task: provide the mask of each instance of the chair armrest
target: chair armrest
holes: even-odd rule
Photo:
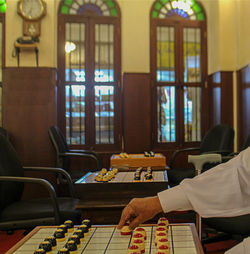
[[[172,155],[169,166],[171,170],[172,168],[173,170],[175,161],[176,158],[180,153],[192,151],[199,151],[200,149],[200,147],[193,147],[189,148],[181,149],[175,151]]]
[[[22,168],[26,171],[37,171],[54,172],[63,175],[66,179],[69,187],[70,195],[75,198],[76,196],[74,189],[72,180],[69,174],[63,169],[59,168],[43,167],[24,167]]]
[[[221,154],[223,156],[230,155],[232,152],[232,150],[225,149],[223,150],[217,150],[205,152],[201,153],[203,154]]]
[[[22,177],[8,176],[0,176],[0,182],[22,182],[39,184],[45,187],[49,193],[52,203],[54,211],[55,217],[55,223],[58,224],[60,223],[60,215],[58,203],[56,199],[56,194],[54,188],[47,180],[39,178]]]
[[[98,162],[97,161],[97,165],[98,169],[101,169],[102,166],[101,161],[99,154],[94,151],[88,150],[84,150],[80,149],[82,150],[76,149],[71,149],[68,151],[74,153],[78,153],[89,154],[95,156]]]
[[[59,156],[64,157],[69,156],[78,157],[82,157],[89,158],[95,160],[97,167],[97,171],[99,168],[99,162],[97,158],[93,155],[92,154],[88,154],[73,152],[75,153],[71,152],[68,152],[64,153],[59,153]]]

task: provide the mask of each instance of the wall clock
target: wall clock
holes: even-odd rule
[[[46,3],[42,0],[19,0],[18,2],[17,11],[19,15],[23,18],[23,35],[28,36],[34,37],[38,37],[40,34],[41,20],[46,14]]]

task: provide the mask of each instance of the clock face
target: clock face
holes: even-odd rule
[[[26,18],[30,20],[38,19],[39,18],[43,15],[45,10],[44,11],[44,6],[41,0],[22,0],[20,4],[20,10],[22,15]]]

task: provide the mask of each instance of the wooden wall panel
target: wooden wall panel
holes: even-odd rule
[[[56,125],[56,70],[53,68],[5,68],[3,74],[3,127],[7,129],[10,135],[13,144],[24,166],[25,165],[54,166],[55,154],[48,135],[48,128],[52,125]]]
[[[209,79],[209,103],[210,107],[209,114],[210,114],[209,119],[209,128],[217,124],[227,124],[233,127],[233,73],[230,71],[223,71],[221,72],[217,72],[210,75]]]
[[[247,137],[250,133],[250,81],[250,70],[249,66],[246,66],[238,71],[237,74],[237,85],[238,111],[238,149],[240,150],[242,147]]]
[[[150,106],[151,102],[150,87],[150,75],[146,73],[125,73],[123,77],[123,115],[124,137],[124,151],[130,153],[139,153],[145,151],[149,151],[151,146],[151,126],[150,128],[151,120],[151,113]]]

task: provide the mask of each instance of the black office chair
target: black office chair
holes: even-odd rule
[[[81,212],[75,208],[75,207],[79,200],[75,196],[72,182],[68,173],[62,169],[56,168],[35,167],[33,168],[22,166],[15,150],[6,137],[0,134],[0,230],[29,229],[39,225],[57,225],[62,223],[66,220],[71,220],[76,224],[81,224]],[[24,177],[24,170],[41,171],[45,171],[63,175],[67,181],[71,197],[57,197],[53,186],[47,181],[45,179],[37,178]],[[30,200],[21,200],[24,188],[24,183],[30,183],[42,185],[49,194],[49,198],[45,198]]]
[[[200,154],[211,153],[218,153],[222,155],[226,155],[230,154],[233,150],[234,131],[233,128],[227,125],[222,125],[217,125],[210,129],[206,134],[202,140],[200,147],[183,149],[175,151],[172,156],[170,161],[169,170],[167,171],[169,183],[170,186],[174,186],[179,184],[183,179],[188,178],[193,178],[195,175],[195,168],[176,168],[174,164],[177,158],[177,156],[184,152],[199,151]],[[211,167],[206,166],[205,170]]]
[[[99,170],[102,168],[101,161],[97,153],[93,151],[89,150],[70,150],[67,144],[65,137],[57,126],[53,126],[49,128],[49,135],[53,145],[56,152],[56,167],[62,168],[67,171],[70,175],[72,179],[73,183],[76,179],[77,180],[83,176],[88,171],[84,170],[72,170],[70,169],[71,159],[74,157],[81,157],[88,158],[94,160],[96,164],[96,168],[89,171],[94,171]]]

